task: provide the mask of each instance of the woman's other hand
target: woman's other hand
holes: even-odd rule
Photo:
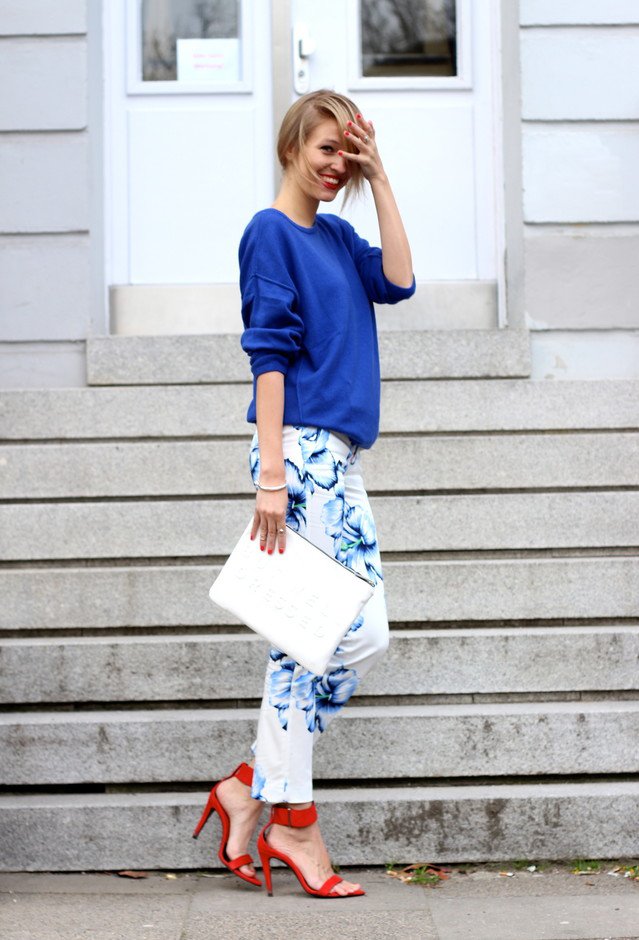
[[[284,374],[279,371],[269,371],[258,376],[256,384],[256,414],[259,445],[259,482],[266,487],[277,487],[286,481],[286,474],[282,438],[284,399]],[[257,489],[255,512],[251,535],[251,540],[259,536],[261,549],[272,555],[277,545],[281,554],[285,549],[286,534],[285,527],[288,503],[288,488],[284,487],[273,491]]]
[[[270,492],[257,489],[255,512],[251,534],[251,539],[259,536],[260,549],[272,554],[277,546],[280,554],[284,552],[286,541],[286,515],[288,503],[288,493],[287,489]]]

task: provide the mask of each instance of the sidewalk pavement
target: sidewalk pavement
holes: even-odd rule
[[[291,872],[284,869],[274,871],[274,897],[269,898],[264,890],[245,885],[231,875],[214,872],[150,872],[148,878],[132,880],[113,873],[69,874],[30,873],[0,874],[0,940],[319,940],[327,937],[331,940],[482,940],[639,940],[639,881],[608,874],[611,867],[603,863],[600,872],[579,876],[572,874],[568,866],[551,864],[542,871],[515,870],[513,876],[500,876],[496,866],[451,867],[451,876],[434,887],[402,883],[381,869],[343,869],[342,874],[350,880],[361,882],[368,894],[340,902],[306,897]]]

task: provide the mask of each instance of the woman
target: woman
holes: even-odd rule
[[[302,97],[287,111],[278,137],[278,156],[284,172],[280,190],[273,206],[256,213],[244,232],[239,249],[243,323],[242,347],[249,355],[255,384],[247,419],[257,424],[251,451],[251,471],[257,491],[252,536],[267,553],[285,552],[286,522],[327,552],[374,580],[375,592],[335,652],[324,676],[314,676],[277,649],[270,652],[252,767],[245,763],[213,788],[195,836],[214,808],[221,815],[224,831],[219,855],[224,864],[246,881],[260,885],[246,850],[265,800],[276,805],[258,841],[267,887],[271,894],[270,858],[286,861],[308,893],[333,898],[364,894],[359,886],[334,875],[319,828],[312,792],[312,750],[315,742],[389,644],[378,541],[360,469],[360,449],[369,448],[378,436],[380,377],[373,303],[394,303],[415,293],[410,247],[376,144],[373,123],[364,119],[350,99],[325,89]],[[370,184],[378,217],[382,248],[371,248],[344,219],[332,214],[317,214],[319,203],[332,203],[343,188],[347,197],[365,186]]]

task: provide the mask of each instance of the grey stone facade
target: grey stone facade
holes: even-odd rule
[[[105,330],[100,300],[103,289],[101,235],[100,146],[100,4],[74,0],[62,4],[43,0],[22,4],[4,2],[0,3],[0,83],[3,90],[0,114],[0,199],[3,209],[0,225],[0,387],[84,386],[86,337]]]
[[[504,38],[519,33],[521,42],[503,47],[505,68],[522,71],[523,111],[516,93],[506,97],[504,130],[509,326],[503,329],[395,330],[382,333],[382,434],[363,464],[379,528],[392,637],[389,653],[317,749],[317,798],[333,859],[340,864],[523,858],[607,857],[637,853],[639,812],[639,559],[637,555],[639,448],[639,364],[636,321],[633,201],[623,222],[598,202],[599,217],[545,213],[546,184],[535,161],[572,139],[609,139],[636,117],[628,94],[579,100],[568,73],[557,96],[538,96],[535,79],[546,42],[554,56],[608,42],[609,90],[619,78],[610,43],[617,36],[621,62],[638,29],[633,2],[602,3],[578,2],[542,2],[504,0]],[[0,236],[0,623],[1,869],[43,870],[204,867],[215,865],[211,831],[196,843],[189,837],[211,782],[247,756],[263,682],[264,645],[208,599],[208,587],[252,510],[246,415],[251,378],[236,336],[107,336],[100,198],[100,9],[99,0],[0,2],[0,83],[10,91],[0,107],[0,197],[5,208]],[[571,198],[590,185],[579,163]]]

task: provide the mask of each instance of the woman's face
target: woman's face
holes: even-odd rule
[[[337,121],[332,118],[325,118],[310,133],[300,153],[293,154],[286,172],[293,172],[296,183],[308,197],[329,203],[344,186],[349,178],[349,171],[346,159],[338,155],[338,150],[344,148],[344,140]],[[313,180],[309,180],[309,172],[301,154],[305,156],[312,170]]]

